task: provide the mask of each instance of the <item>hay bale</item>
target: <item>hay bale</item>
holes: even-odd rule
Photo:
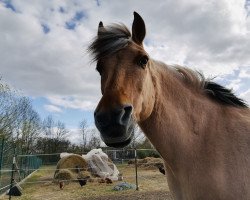
[[[63,169],[59,170],[56,174],[55,172],[54,178],[57,180],[71,180],[75,179],[75,176],[70,170],[66,169]]]
[[[62,158],[61,158],[57,164],[56,170],[54,176],[55,179],[62,180],[73,180],[77,179],[78,174],[82,172],[87,173],[86,171],[88,170],[88,164],[86,160],[81,156],[79,155],[74,154],[66,156]]]
[[[88,164],[86,160],[81,156],[80,155],[72,154],[73,155],[66,156],[60,159],[58,163],[56,168],[57,170],[62,169],[68,169],[73,172],[78,173],[77,167],[80,171],[85,170],[85,172],[88,168]]]
[[[78,173],[77,178],[82,179],[87,179],[91,177],[91,173],[88,171],[82,171]]]

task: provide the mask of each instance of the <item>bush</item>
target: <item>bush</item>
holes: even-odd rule
[[[137,150],[137,156],[139,159],[143,159],[147,157],[151,157],[160,158],[160,154],[155,150],[151,149],[153,150]]]

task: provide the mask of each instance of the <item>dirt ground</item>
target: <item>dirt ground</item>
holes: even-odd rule
[[[127,200],[173,200],[173,198],[171,196],[170,192],[165,191],[161,191],[145,192],[138,192],[136,191],[128,195],[110,195],[98,197],[88,198],[88,200],[116,200],[120,199]],[[79,199],[78,199],[76,200],[81,200]]]
[[[78,182],[71,182],[65,185],[62,191],[59,187],[59,185],[53,182],[53,175],[55,170],[55,166],[46,167],[42,167],[42,168],[36,172],[28,179],[25,182],[21,187],[23,188],[21,197],[12,197],[12,200],[72,200],[112,200],[123,199],[134,200],[138,199],[159,200],[172,200],[167,183],[166,177],[162,174],[161,174],[157,168],[153,169],[138,168],[138,178],[139,192],[134,189],[120,191],[114,191],[113,187],[119,183],[117,180],[110,184],[95,182],[87,183],[85,186],[81,187]],[[120,172],[123,173],[124,180],[123,181],[131,184],[135,184],[135,171],[134,167],[130,165],[125,164],[123,165],[119,165],[117,166]],[[0,199],[3,200],[9,199],[7,195],[0,197]]]

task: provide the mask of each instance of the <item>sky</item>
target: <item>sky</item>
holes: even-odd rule
[[[114,1],[106,0],[0,0],[0,76],[3,80],[26,96],[30,97],[35,109],[42,118],[51,115],[56,119],[65,123],[68,129],[72,131],[71,140],[77,142],[80,136],[76,133],[80,120],[87,119],[89,126],[93,126],[93,112],[101,96],[100,89],[100,78],[86,50],[93,38],[97,33],[97,28],[99,21],[103,21],[104,25],[114,23],[124,23],[131,30],[133,18],[133,11],[137,11],[143,18],[146,24],[147,34],[144,43],[146,50],[152,58],[160,60],[168,64],[179,64],[203,72],[206,77],[215,77],[216,81],[225,86],[233,89],[237,95],[246,100],[250,105],[250,0],[163,0],[153,1],[149,0],[127,1],[118,0]]]

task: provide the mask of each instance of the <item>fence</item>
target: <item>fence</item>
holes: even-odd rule
[[[123,174],[124,180],[138,186],[144,190],[147,190],[148,186],[151,189],[155,187],[160,188],[165,184],[159,184],[159,181],[165,180],[164,176],[161,174],[157,168],[157,163],[146,163],[142,159],[146,157],[159,157],[159,154],[155,150],[151,149],[138,149],[135,154],[135,150],[136,149],[123,149],[119,150],[115,149],[107,149],[103,148],[103,150],[109,157],[117,166],[119,171]],[[24,184],[33,185],[38,188],[38,184],[45,184],[50,185],[47,187],[52,187],[51,185],[54,181],[54,173],[56,169],[56,165],[60,158],[60,154],[56,153],[54,154],[47,154],[25,155],[16,155],[16,162],[14,170],[13,168],[15,182],[18,182],[22,180],[30,174],[35,171],[35,173],[42,177],[42,176],[46,175],[46,179],[43,178],[39,179],[29,179],[24,182]],[[13,156],[17,152],[10,148],[7,155],[0,153],[3,161],[1,165],[0,171],[1,175],[0,180],[0,194],[5,192],[10,187],[11,181],[12,164]],[[135,159],[135,155],[137,153],[138,160],[138,170],[136,170]],[[144,167],[140,166],[144,165]]]
[[[10,188],[11,184],[13,184],[13,179],[18,182],[22,180],[37,169],[42,165],[42,159],[35,155],[18,155],[21,151],[20,149],[16,148],[15,144],[7,142],[3,139],[0,139],[0,194],[4,193],[4,192]]]
[[[127,161],[135,158],[135,149],[120,149],[122,150],[116,149],[106,149],[102,150],[105,152],[114,163],[126,163]],[[160,156],[158,152],[156,150],[152,149],[137,149],[137,157],[138,159],[142,159],[148,157],[154,157],[159,158]]]

